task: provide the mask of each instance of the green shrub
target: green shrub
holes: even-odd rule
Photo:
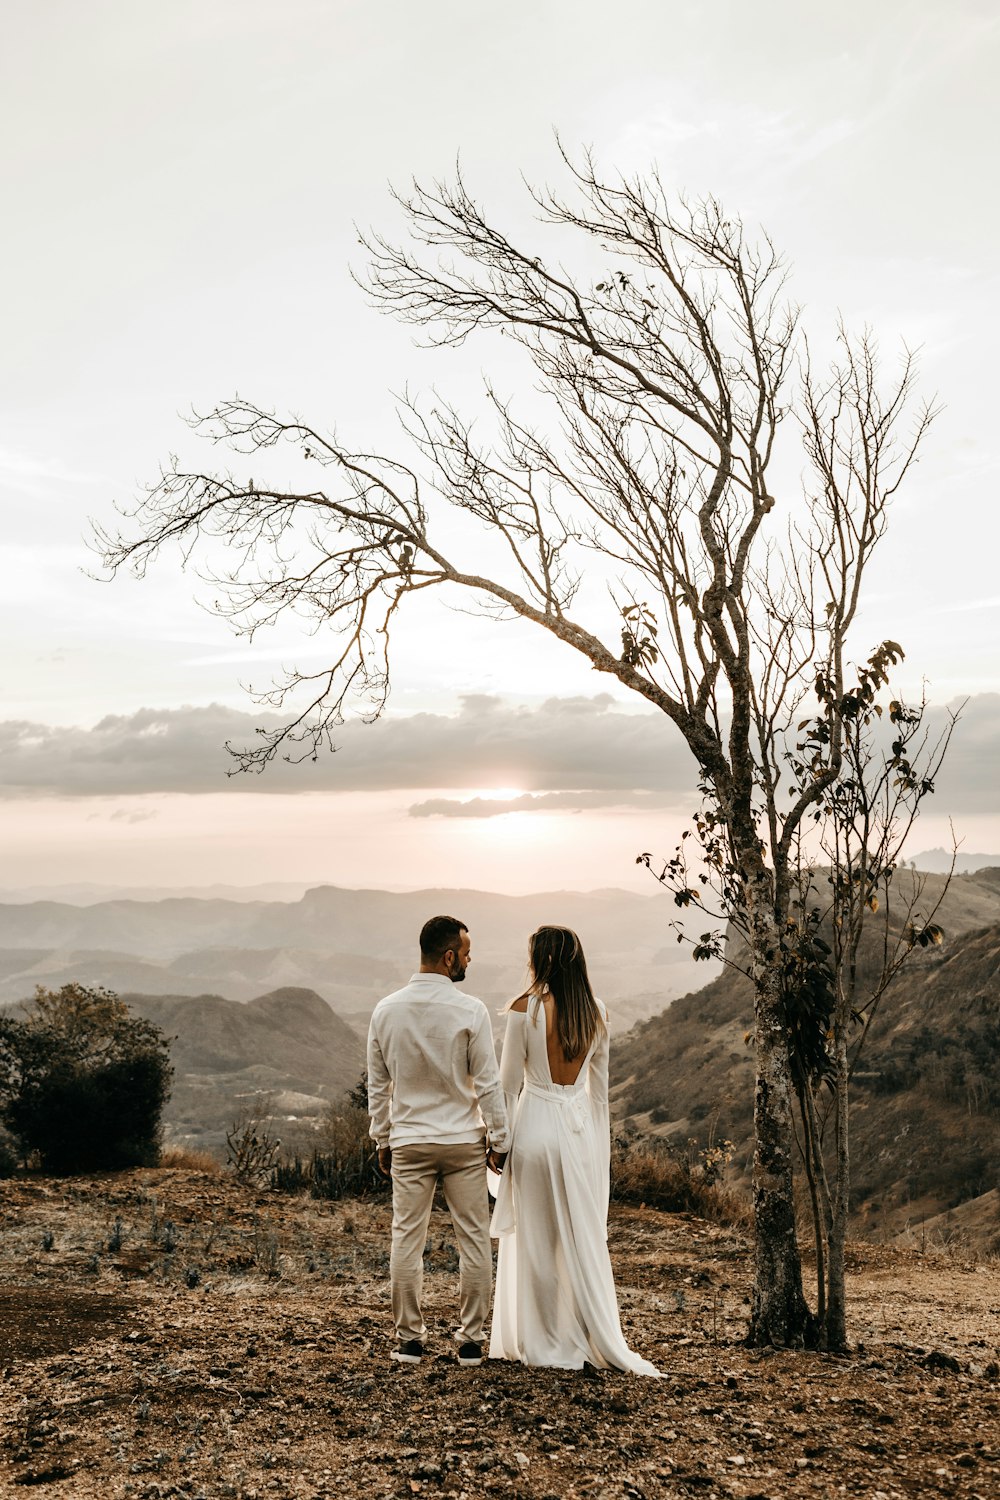
[[[167,1039],[152,1023],[132,1015],[127,1005],[111,992],[70,983],[57,991],[38,990],[26,1018],[0,1017],[0,1120],[14,1137],[25,1159],[35,1154],[46,1171],[65,1173],[155,1164],[159,1157],[161,1118],[172,1076]]]

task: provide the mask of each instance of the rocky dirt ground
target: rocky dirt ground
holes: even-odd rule
[[[418,1368],[389,1362],[387,1202],[325,1203],[243,1190],[225,1176],[163,1169],[67,1181],[33,1178],[0,1182],[0,1494],[74,1499],[324,1497],[634,1497],[867,1497],[954,1496],[994,1500],[1000,1493],[1000,1272],[996,1263],[856,1246],[850,1274],[855,1352],[848,1358],[743,1348],[748,1280],[747,1243],[736,1230],[643,1209],[613,1209],[610,1240],[627,1336],[664,1374],[660,1382],[619,1374],[529,1370],[496,1362],[461,1370],[451,1355],[456,1263],[445,1214],[433,1215],[426,1285],[432,1351]]]

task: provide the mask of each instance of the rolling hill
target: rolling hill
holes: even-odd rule
[[[172,1094],[164,1115],[168,1140],[220,1151],[226,1130],[262,1092],[269,1095],[276,1117],[317,1115],[328,1103],[339,1101],[358,1080],[364,1068],[364,1042],[313,990],[286,987],[241,1003],[210,994],[196,996],[127,994],[123,996],[134,1012],[154,1022],[171,1040],[171,1058],[175,1071]]]
[[[938,917],[947,934],[944,947],[916,954],[883,1001],[853,1083],[851,1123],[855,1210],[860,1226],[881,1234],[897,1233],[908,1224],[942,1214],[997,1188],[1000,1157],[1000,871],[994,869],[954,880]],[[612,1048],[612,1078],[615,1113],[635,1126],[681,1142],[730,1139],[735,1145],[734,1168],[748,1179],[752,1150],[753,1056],[744,1039],[754,1023],[751,986],[742,974],[728,969],[704,988],[675,1002],[666,1013],[642,1023]],[[1000,1244],[1000,1219],[994,1228]]]

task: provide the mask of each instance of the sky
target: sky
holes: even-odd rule
[[[610,172],[657,168],[678,192],[715,195],[750,225],[763,225],[790,262],[790,290],[821,347],[836,319],[875,330],[889,362],[902,342],[921,350],[921,388],[943,405],[870,575],[861,625],[872,644],[889,635],[907,648],[902,690],[926,689],[937,712],[968,699],[951,758],[910,852],[948,842],[951,822],[966,851],[1000,852],[1000,663],[998,659],[996,354],[1000,337],[995,170],[999,20],[993,0],[848,0],[834,8],[791,3],[554,0],[490,8],[439,0],[405,4],[173,0],[169,7],[126,0],[51,0],[7,9],[0,81],[2,360],[0,364],[0,559],[2,887],[244,885],[280,880],[360,886],[468,886],[505,891],[649,885],[635,854],[671,851],[693,804],[691,763],[668,725],[527,625],[494,626],[422,600],[399,637],[390,707],[378,726],[346,725],[337,754],[318,764],[229,779],[224,745],[260,720],[245,690],[288,665],[319,666],[329,646],[288,622],[250,642],[234,637],[194,575],[167,556],[142,580],[96,581],[87,544],[90,517],[107,524],[173,452],[195,453],[181,415],[236,393],[306,418],[357,445],[394,445],[394,397],[404,386],[462,397],[487,373],[505,391],[531,386],[533,376],[503,351],[430,352],[370,306],[350,274],[365,268],[358,228],[398,229],[389,189],[461,169],[474,194],[524,239],[537,231],[522,180],[559,185],[555,130],[567,145],[588,144]]]

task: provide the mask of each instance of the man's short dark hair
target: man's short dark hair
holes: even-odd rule
[[[423,926],[420,933],[420,950],[422,958],[437,963],[449,949],[457,952],[461,941],[461,933],[468,931],[465,923],[451,916],[441,915],[430,918]]]

